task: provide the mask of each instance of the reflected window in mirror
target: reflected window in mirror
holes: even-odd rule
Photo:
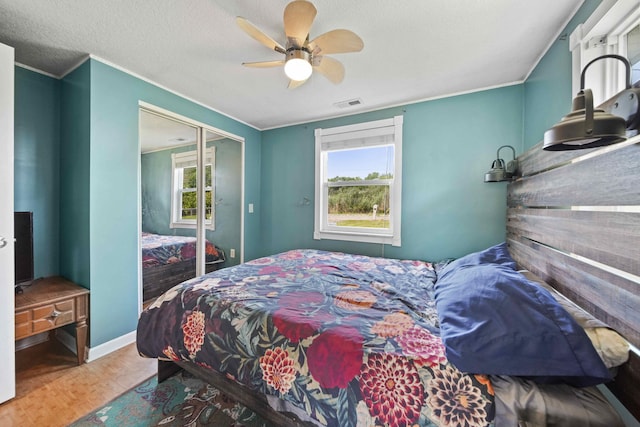
[[[197,155],[196,151],[185,152],[172,154],[172,215],[171,228],[195,228],[197,215]],[[205,228],[215,230],[215,206],[212,202],[215,197],[213,184],[215,173],[215,147],[208,147],[205,153]]]

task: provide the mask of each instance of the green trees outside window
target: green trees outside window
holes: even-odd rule
[[[182,219],[196,219],[197,209],[196,191],[197,183],[197,167],[187,167],[183,169],[182,206]],[[205,185],[206,189],[205,194],[206,219],[211,219],[212,211],[212,190],[211,192],[212,182],[211,178],[212,174],[212,166],[207,164],[205,172]]]

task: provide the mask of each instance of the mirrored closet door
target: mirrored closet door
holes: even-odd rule
[[[142,301],[147,303],[180,282],[240,262],[242,250],[242,142],[206,127],[160,113],[151,109],[142,108],[140,112],[141,178],[141,217]]]

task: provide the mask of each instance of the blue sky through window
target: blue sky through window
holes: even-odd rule
[[[373,172],[377,172],[381,174],[394,173],[393,146],[381,146],[374,147],[335,151],[328,152],[327,170],[329,179],[333,178],[337,176],[344,177],[359,177],[363,179]]]

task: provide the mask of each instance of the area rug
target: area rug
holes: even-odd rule
[[[126,392],[103,407],[71,424],[72,427],[106,426],[120,427],[175,426],[194,427],[199,426],[234,427],[274,427],[247,408],[229,398],[219,390],[185,372],[181,371],[158,385],[155,376]]]

